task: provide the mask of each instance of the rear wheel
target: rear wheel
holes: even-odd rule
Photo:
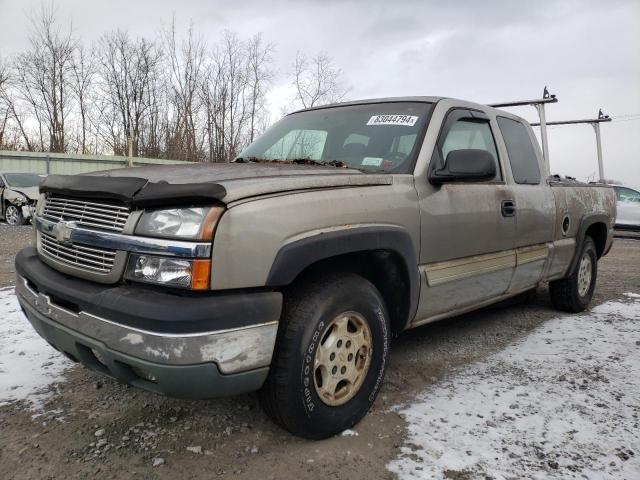
[[[6,222],[10,225],[24,225],[24,218],[20,208],[14,205],[8,205],[5,211],[5,216]]]
[[[278,424],[293,434],[310,439],[319,439],[329,437],[355,425],[369,410],[381,386],[388,360],[389,333],[389,320],[383,300],[377,289],[368,280],[353,274],[327,276],[300,284],[286,298],[283,319],[269,376],[260,394],[262,405],[269,416]]]
[[[570,276],[566,278],[550,282],[549,289],[552,302],[555,308],[572,313],[584,311],[588,306],[591,301],[595,289],[597,274],[597,254],[594,242],[591,238],[587,236],[584,241],[578,262]]]

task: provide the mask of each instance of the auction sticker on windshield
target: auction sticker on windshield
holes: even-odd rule
[[[366,166],[379,166],[382,164],[383,158],[375,157],[364,157],[361,163],[361,165]]]
[[[373,115],[369,120],[366,125],[393,125],[410,126],[414,126],[417,121],[419,117],[418,116],[402,115]]]

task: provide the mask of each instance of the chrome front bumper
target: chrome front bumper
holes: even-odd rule
[[[222,374],[233,374],[269,366],[271,362],[278,326],[278,320],[232,329],[192,333],[172,334],[148,331],[119,324],[114,321],[96,316],[82,311],[75,313],[55,304],[50,297],[31,288],[24,277],[17,276],[16,292],[23,307],[28,314],[30,310],[38,313],[39,319],[54,327],[60,326],[101,343],[111,350],[145,361],[176,366],[210,363],[215,363]]]

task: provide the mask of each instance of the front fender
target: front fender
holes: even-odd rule
[[[402,259],[409,277],[409,291],[410,304],[408,309],[410,318],[414,315],[418,305],[420,280],[416,253],[409,233],[403,227],[389,225],[354,227],[318,233],[292,242],[285,245],[279,250],[270,270],[267,281],[267,287],[277,287],[287,285],[294,281],[299,274],[312,265],[317,262],[344,254],[377,251],[387,251],[395,253]]]

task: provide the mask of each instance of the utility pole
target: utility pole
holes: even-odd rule
[[[603,183],[605,180],[603,164],[601,139],[600,128],[600,123],[613,121],[609,116],[603,114],[602,109],[599,109],[598,118],[574,120],[558,121],[546,122],[546,126],[563,125],[590,124],[594,130],[596,138],[596,143],[599,175],[599,181]],[[532,126],[542,126],[542,121],[539,123],[531,123]]]
[[[129,168],[133,167],[133,137],[132,130],[130,127],[128,138],[128,166]]]
[[[550,124],[546,122],[545,104],[550,103],[556,103],[558,100],[556,96],[549,93],[547,88],[545,85],[543,92],[543,97],[540,99],[509,102],[489,104],[489,106],[496,108],[523,106],[532,106],[537,110],[540,121],[541,132],[541,138],[544,166],[547,178],[550,174],[550,167],[548,141],[546,126]]]

